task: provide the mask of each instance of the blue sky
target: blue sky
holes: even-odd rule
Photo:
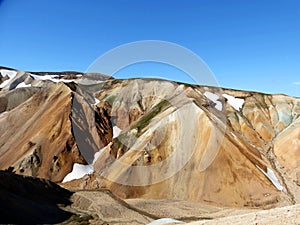
[[[203,59],[213,72],[220,86],[238,89],[254,90],[270,93],[283,93],[300,97],[300,0],[192,0],[188,1],[154,0],[150,1],[124,0],[112,1],[92,0],[0,0],[0,65],[11,67],[23,70],[44,71],[53,71],[70,70],[85,71],[93,61],[106,52],[120,45],[139,40],[162,40],[176,43],[189,49]],[[187,75],[174,68],[164,65],[152,63],[146,63],[128,67],[116,74],[117,77],[147,76],[162,77],[187,82],[191,82]]]

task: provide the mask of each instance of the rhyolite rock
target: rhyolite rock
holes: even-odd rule
[[[70,189],[107,189],[121,198],[169,199],[191,201],[219,206],[252,207],[266,208],[294,204],[300,201],[299,185],[300,181],[300,138],[299,133],[300,99],[282,95],[275,95],[185,84],[156,79],[138,79],[118,80],[95,74],[89,76],[72,72],[54,73],[17,72],[0,92],[0,169],[12,168],[15,173],[50,179],[56,182],[62,182],[71,171],[77,179],[61,184]],[[92,174],[78,176],[79,172],[74,169],[76,164],[92,168]]]

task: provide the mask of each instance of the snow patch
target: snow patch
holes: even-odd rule
[[[60,82],[69,83],[74,82],[77,80],[71,79],[56,79],[56,82]],[[55,82],[55,81],[54,80],[54,82]]]
[[[95,163],[103,152],[107,149],[106,148],[112,144],[112,142],[109,143],[109,144],[104,147],[94,154],[93,165],[95,164]]]
[[[61,79],[57,78],[57,75],[44,75],[42,76],[30,74],[32,75],[30,75],[33,79],[38,80],[49,80],[55,83],[61,82],[68,83],[76,81],[73,79],[63,79],[63,78]]]
[[[11,79],[11,77],[15,77],[17,74],[17,72],[15,71],[3,69],[1,70],[0,71],[1,74],[4,78],[6,75],[9,76]]]
[[[4,81],[0,84],[0,88],[4,88],[11,80],[12,78],[9,79]]]
[[[76,163],[73,164],[73,168],[71,172],[65,176],[65,177],[62,182],[63,183],[76,179],[79,179],[83,177],[88,174],[92,174],[94,171],[94,165],[97,160],[100,156],[106,149],[106,148],[113,143],[110,142],[109,144],[104,147],[94,154],[94,158],[92,164],[86,165],[84,165]]]
[[[0,84],[0,88],[4,88],[17,74],[17,72],[15,71],[7,70],[3,69],[1,70],[0,71],[0,72],[2,76],[3,77],[4,77],[8,76],[9,78],[9,79],[4,81]]]
[[[56,76],[52,75],[46,75],[42,76],[30,74],[31,77],[36,80],[49,80],[56,79],[54,77]]]
[[[183,224],[184,222],[174,219],[170,218],[163,218],[153,221],[152,222],[147,224],[148,225],[161,225],[173,223],[181,223]]]
[[[16,88],[29,87],[32,85],[30,84],[26,84],[23,82],[19,83],[16,87]]]
[[[241,108],[242,110],[242,107],[244,103],[244,99],[240,98],[237,98],[227,94],[223,94],[223,97],[225,97],[230,105],[234,108],[239,111]]]
[[[72,180],[81,178],[87,174],[90,174],[94,172],[94,170],[93,165],[84,165],[76,163],[74,163],[72,172],[66,175],[62,182],[67,182]]]
[[[279,182],[276,176],[272,170],[268,168],[267,169],[267,173],[257,165],[255,166],[269,179],[278,190],[282,191],[283,189],[283,187]]]
[[[216,94],[209,92],[206,91],[204,94],[208,99],[212,101],[216,104],[215,107],[217,110],[222,111],[223,105],[222,107],[222,102],[219,101],[219,96]]]
[[[118,127],[117,126],[113,126],[113,138],[115,138],[119,136],[122,130]]]
[[[95,97],[94,96],[94,101],[95,101],[94,105],[96,105],[101,102]]]

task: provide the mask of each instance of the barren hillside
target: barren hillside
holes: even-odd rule
[[[143,225],[157,218],[172,217],[188,222],[210,216],[217,211],[234,208],[237,214],[245,210],[259,210],[291,205],[300,203],[300,99],[280,94],[275,95],[185,84],[156,79],[137,79],[119,80],[100,74],[87,74],[75,72],[25,72],[2,67],[0,71],[0,169],[12,171],[17,174],[47,179],[73,191],[80,190],[108,190],[131,206],[149,213],[138,219]],[[188,210],[175,209],[173,214],[166,211],[150,212],[160,202],[176,208],[177,201],[187,205]],[[88,198],[91,202],[90,191],[82,195],[78,192],[73,196],[76,206],[88,211],[93,203],[82,203],[77,199]],[[108,221],[107,217],[97,216],[103,221]],[[202,211],[194,210],[198,203]],[[99,197],[100,201],[112,201],[105,198]]]

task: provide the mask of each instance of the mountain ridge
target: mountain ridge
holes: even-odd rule
[[[87,78],[83,75],[67,78],[70,74],[58,74],[25,72],[5,69],[1,69],[0,86],[0,169],[11,169],[14,173],[49,179],[70,190],[96,190],[107,189],[123,199],[168,199],[203,203],[220,207],[261,208],[271,208],[295,204],[300,202],[300,153],[300,99],[280,94],[274,95],[215,87],[193,85],[158,79],[126,79],[120,80],[105,76]],[[62,182],[66,176],[73,177],[67,182]],[[5,76],[8,80],[2,81]]]

